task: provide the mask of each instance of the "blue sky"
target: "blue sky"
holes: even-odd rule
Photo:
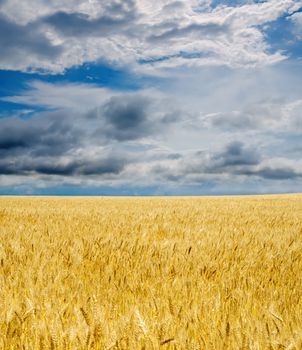
[[[302,192],[302,0],[270,0],[264,1],[242,0],[231,1],[203,0],[161,0],[154,2],[143,0],[54,0],[46,2],[37,1],[0,0],[0,186],[0,194],[27,195],[212,195]]]

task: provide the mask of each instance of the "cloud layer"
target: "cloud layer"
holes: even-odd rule
[[[240,6],[215,5],[207,0],[198,0],[174,1],[162,0],[150,3],[144,0],[112,0],[108,2],[96,1],[54,1],[50,2],[32,1],[23,1],[11,0],[2,3],[0,21],[0,45],[6,49],[2,53],[0,63],[2,69],[41,70],[59,72],[69,67],[89,61],[103,60],[112,63],[129,66],[135,69],[153,72],[155,70],[180,66],[223,65],[233,67],[265,65],[283,60],[286,56],[280,51],[273,52],[265,36],[265,26],[283,16],[293,14],[293,20],[299,29],[299,14],[295,13],[301,4],[295,0],[272,0],[264,2],[248,2]]]
[[[36,111],[28,117],[8,117],[0,119],[0,182],[17,186],[27,184],[34,187],[56,186],[61,183],[91,186],[131,186],[161,188],[164,183],[167,193],[177,193],[175,186],[181,188],[186,193],[194,188],[199,194],[204,183],[209,184],[202,190],[208,193],[219,191],[228,193],[227,187],[235,181],[237,189],[239,184],[263,181],[270,185],[274,192],[283,181],[287,183],[302,181],[302,164],[299,158],[299,151],[293,152],[289,147],[288,137],[301,134],[298,124],[302,109],[301,99],[290,103],[284,99],[268,100],[264,99],[253,105],[242,106],[242,110],[230,114],[214,113],[199,117],[199,110],[192,104],[190,111],[176,96],[154,90],[148,90],[120,92],[91,85],[77,84],[48,84],[34,81],[22,95],[6,97],[12,102],[30,106],[37,105],[47,107],[46,112]],[[62,91],[69,91],[65,99],[61,99]],[[213,138],[212,148],[205,137]],[[179,143],[184,141],[190,142],[185,147]],[[298,147],[300,143],[294,142],[292,146]],[[243,188],[240,192],[248,192],[248,188]],[[287,142],[287,149],[282,149]]]

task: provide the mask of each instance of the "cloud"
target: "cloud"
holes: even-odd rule
[[[12,187],[20,183],[33,188],[63,185],[82,187],[97,186],[104,188],[135,188],[161,194],[204,194],[210,188],[213,193],[277,191],[279,186],[283,190],[296,188],[301,180],[302,169],[298,147],[301,142],[301,106],[300,79],[294,70],[290,76],[283,66],[248,72],[215,69],[179,74],[174,80],[162,82],[163,86],[156,89],[142,89],[138,91],[121,91],[104,88],[91,84],[45,83],[34,81],[18,94],[1,99],[32,110],[31,114],[0,118],[0,183]],[[287,82],[291,87],[291,93],[287,94]]]
[[[30,177],[35,174],[54,176],[88,176],[112,174],[117,174],[121,172],[128,161],[128,156],[125,154],[121,155],[119,150],[114,151],[91,136],[89,128],[84,123],[84,116],[80,115],[68,115],[65,110],[56,112],[46,112],[35,115],[30,120],[21,120],[17,118],[5,118],[0,120],[0,174],[22,175]]]
[[[120,141],[135,140],[162,132],[167,129],[168,126],[177,121],[177,112],[172,116],[170,111],[166,112],[161,105],[150,97],[147,97],[140,94],[133,94],[135,95],[124,96],[126,95],[112,97],[101,106],[103,107],[95,109],[95,118],[102,121],[101,127],[96,130],[95,134],[96,136],[101,134],[106,135],[107,138]],[[91,113],[89,115],[91,118]]]
[[[261,179],[273,181],[289,181],[302,178],[302,162],[283,158],[276,158],[266,156],[254,147],[248,146],[240,142],[235,141],[225,145],[224,149],[215,152],[203,151],[190,152],[174,158],[168,157],[164,160],[156,160],[148,167],[148,172],[160,182],[177,182],[179,186],[190,185],[200,183],[207,181],[213,181],[217,183],[223,182],[228,183],[232,180],[242,183],[247,183],[253,179]]]
[[[258,126],[257,121],[254,117],[249,114],[245,114],[240,111],[233,111],[229,113],[217,113],[207,116],[206,117],[206,121],[213,127],[218,128],[224,130],[249,130],[253,129]]]
[[[73,118],[73,123],[80,122],[84,125],[84,129],[91,130],[91,134],[98,139],[102,139],[122,141],[139,139],[156,133],[160,134],[182,118],[182,112],[179,105],[174,99],[170,99],[156,90],[142,90],[138,92],[120,92],[92,85],[78,84],[52,84],[33,81],[21,95],[4,97],[1,99],[13,103],[31,106],[37,106],[48,109],[61,111],[57,114],[64,116],[63,120],[69,120]]]
[[[260,153],[252,147],[246,145],[239,141],[234,141],[227,144],[223,150],[217,151],[212,153],[208,151],[199,151],[193,154],[188,160],[184,157],[182,173],[186,174],[188,172],[192,174],[206,174],[221,175],[228,174],[228,175],[241,173],[243,169],[248,169],[252,166],[258,165],[260,163],[261,159]]]
[[[54,84],[43,82],[37,80],[29,82],[20,95],[2,97],[1,100],[23,105],[34,106],[42,106],[49,109],[64,109],[71,110],[74,112],[83,112],[87,111],[87,108],[91,109],[101,104],[111,96],[115,94],[114,92],[104,88],[96,86],[92,84],[90,85],[78,83],[60,83]]]
[[[254,175],[259,176],[266,179],[273,180],[288,180],[300,177],[302,177],[302,173],[301,172],[297,172],[292,168],[288,167],[273,168],[275,167],[263,167],[258,170],[250,172],[245,172],[245,175]]]
[[[259,163],[259,154],[253,148],[247,147],[241,142],[235,141],[227,145],[226,149],[222,152],[215,155],[211,157],[210,162],[213,165],[209,166],[217,171],[217,169],[226,168],[237,166],[255,165]]]
[[[82,158],[76,157],[72,158],[72,155],[65,158],[36,157],[36,158],[23,157],[18,162],[6,159],[0,161],[0,175],[21,175],[30,177],[36,174],[50,176],[50,180],[54,176],[74,177],[81,176],[93,176],[116,175],[122,172],[127,162],[126,158],[119,157],[114,154],[105,155],[104,156],[100,155],[96,158],[87,158],[89,157]]]
[[[106,13],[96,18],[90,18],[87,14],[79,13],[69,13],[61,11],[50,15],[40,20],[42,23],[51,25],[56,31],[60,32],[63,36],[70,37],[84,37],[91,36],[102,37],[111,35],[115,35],[128,28],[132,21],[134,21],[136,17],[134,3],[131,1],[127,1],[128,7],[124,4],[111,2],[110,6],[105,7]]]
[[[5,15],[0,15],[0,45],[2,49],[1,51],[0,64],[5,64],[5,62],[9,61],[14,64],[21,65],[21,61],[25,63],[27,69],[31,63],[30,60],[33,56],[34,59],[50,60],[58,58],[61,53],[63,48],[58,45],[53,45],[49,39],[45,35],[36,25],[30,23],[25,25],[19,25],[10,20]]]
[[[68,90],[68,85],[39,84],[34,82],[31,90],[26,90],[23,95],[11,97],[11,101],[24,104],[40,103],[39,107],[51,107],[52,111],[34,112],[28,119],[21,119],[17,117],[8,117],[0,119],[0,155],[1,159],[0,174],[23,175],[40,174],[52,176],[97,176],[120,173],[132,159],[131,142],[140,142],[144,139],[152,136],[153,139],[159,138],[179,118],[177,110],[174,115],[168,107],[167,100],[163,102],[160,95],[149,91],[133,92],[112,92],[108,89],[100,89],[96,87],[87,86],[86,96],[76,102],[79,92],[83,92],[84,85],[71,84],[69,93],[70,101],[61,100],[62,89]],[[84,101],[90,101],[91,105],[86,105]],[[128,153],[122,150],[128,147]],[[134,153],[139,153],[137,148]]]
[[[302,164],[300,160],[295,160],[284,158],[279,158],[268,158],[264,159],[258,164],[254,167],[243,169],[242,168],[238,175],[254,176],[262,178],[268,180],[275,180],[273,181],[284,180],[289,181],[295,179],[302,178]]]
[[[127,99],[123,97],[113,97],[102,107],[102,112],[109,127],[108,133],[118,140],[137,138],[149,133],[152,133],[152,125],[148,119],[148,110],[150,102],[146,97],[131,97]]]
[[[226,34],[229,29],[229,27],[223,23],[201,23],[191,24],[183,27],[179,27],[175,22],[172,28],[169,28],[159,34],[154,34],[148,37],[147,40],[152,43],[156,44],[165,41],[176,41],[184,37],[189,37],[193,36],[197,37],[201,36],[204,39],[210,39],[208,38],[217,39],[218,35]],[[167,26],[162,24],[163,29]]]
[[[278,98],[270,99],[262,99],[242,106],[241,110],[235,110],[228,112],[223,112],[211,113],[201,118],[201,125],[208,128],[214,128],[229,132],[240,131],[242,132],[255,131],[285,132],[300,133],[302,129],[301,115],[302,109],[302,100],[287,101],[283,98]]]
[[[272,51],[265,37],[265,24],[276,20],[281,16],[292,13],[297,7],[296,0],[272,0],[264,2],[253,2],[234,7],[230,5],[211,7],[209,1],[171,1],[161,0],[153,4],[144,0],[136,0],[100,2],[90,1],[35,2],[23,1],[21,5],[14,0],[10,0],[2,5],[0,35],[8,53],[2,56],[1,67],[5,69],[44,69],[54,72],[59,72],[69,67],[87,62],[102,60],[116,64],[127,65],[135,69],[149,71],[180,66],[225,65],[232,67],[261,66],[277,62],[286,58],[283,52]],[[28,52],[26,60],[20,52]],[[5,40],[6,33],[10,33],[9,40]]]
[[[21,156],[28,153],[33,156],[40,155],[56,156],[65,152],[72,148],[74,145],[79,143],[81,131],[78,127],[73,124],[71,118],[66,116],[61,112],[55,113],[42,113],[33,117],[29,120],[21,120],[13,117],[0,119],[0,151],[3,157],[11,152],[17,153]]]
[[[272,158],[266,157],[258,150],[254,148],[245,146],[242,142],[234,142],[227,145],[225,151],[211,156],[209,163],[208,170],[212,171],[216,174],[226,174],[237,176],[261,177],[262,178],[272,180],[290,180],[295,178],[302,177],[302,163],[298,161],[299,162],[285,158]]]

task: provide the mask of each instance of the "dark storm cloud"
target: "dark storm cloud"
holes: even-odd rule
[[[80,175],[97,175],[112,174],[116,174],[120,173],[123,169],[127,162],[125,158],[120,158],[113,154],[105,157],[100,157],[97,159],[74,159],[66,164],[62,164],[58,162],[53,164],[46,162],[43,164],[34,164],[33,169],[37,173],[49,175],[61,175],[65,176]]]
[[[255,170],[248,170],[244,171],[240,172],[244,175],[249,175],[261,177],[265,179],[274,180],[287,180],[294,179],[300,177],[302,177],[302,173],[300,173],[291,168],[286,165],[283,166],[285,167],[278,166],[272,167],[274,166],[263,166],[259,168],[261,169]]]
[[[131,98],[127,99],[119,97],[112,97],[103,107],[104,116],[109,123],[114,126],[115,129],[120,130],[130,130],[134,129],[139,128],[146,122],[147,118],[147,109],[149,104],[149,100],[145,98]]]
[[[85,143],[89,138],[90,146],[99,147],[95,139],[89,137],[89,132],[83,123],[84,117],[79,115],[73,115],[73,119],[65,112],[57,112],[55,113],[46,113],[36,116],[31,119],[26,121],[15,118],[9,118],[0,120],[0,174],[22,175],[26,175],[34,173],[46,175],[59,175],[64,176],[117,174],[122,171],[128,161],[126,157],[121,157],[114,153],[104,152],[102,146],[97,154],[85,153]]]
[[[300,177],[302,177],[302,172],[297,171],[291,166],[289,166],[287,160],[278,160],[277,164],[271,163],[273,164],[268,165],[267,161],[263,155],[261,156],[257,149],[245,146],[242,142],[234,142],[226,146],[225,151],[211,156],[209,166],[204,170],[216,173],[217,174],[222,173],[233,175],[255,176],[271,180],[288,180]]]
[[[64,155],[76,147],[79,147],[81,143],[80,138],[80,130],[73,126],[69,118],[65,118],[64,114],[57,113],[43,113],[28,120],[22,120],[18,118],[6,118],[0,120],[0,155],[1,159],[0,166],[0,174],[20,174],[33,171],[38,170],[40,166],[44,166],[46,159],[59,173],[60,167],[55,167],[56,158]]]
[[[35,24],[20,25],[13,22],[3,15],[0,14],[0,42],[1,50],[0,61],[8,59],[20,59],[27,54],[33,54],[40,57],[55,58],[62,52],[62,48],[59,46],[54,46],[39,29]]]
[[[39,157],[33,158],[27,157],[23,157],[17,161],[13,159],[5,159],[0,161],[0,175],[28,175],[34,173],[44,175],[72,176],[91,175],[106,175],[111,174],[115,175],[120,173],[124,168],[127,163],[126,158],[117,157],[117,156],[113,154],[105,157],[100,157],[97,159],[91,159],[87,158],[83,159],[77,159],[74,155],[74,159],[64,162],[59,158],[55,157]]]
[[[77,113],[66,110],[51,112],[36,113],[30,119],[24,120],[14,117],[0,119],[0,174],[15,174],[24,175],[32,173],[67,176],[86,175],[91,176],[96,175],[119,174],[130,161],[127,155],[119,156],[116,151],[107,153],[109,148],[122,149],[122,144],[132,140],[138,140],[144,137],[160,133],[175,122],[179,117],[179,113],[166,113],[158,110],[159,104],[155,98],[150,98],[137,94],[124,94],[110,98],[97,108],[87,113]]]
[[[249,147],[246,147],[242,142],[236,141],[227,145],[226,149],[222,152],[214,155],[211,160],[211,163],[213,163],[213,167],[221,168],[238,166],[255,165],[260,162],[260,157],[257,151]]]
[[[149,119],[149,112],[148,110],[150,103],[148,99],[141,97],[126,98],[122,97],[112,97],[103,107],[103,115],[106,121],[108,136],[118,140],[126,140],[137,139],[152,133],[153,127]]]
[[[28,120],[21,120],[17,118],[8,118],[0,120],[0,154],[4,154],[12,152],[15,154],[20,153],[29,152],[33,155],[55,155],[66,151],[78,142],[78,138],[80,134],[80,130],[74,127],[70,122],[70,120],[60,113],[50,113],[41,115]]]
[[[160,133],[174,123],[176,123],[181,117],[180,111],[170,112],[172,111],[165,112],[164,107],[158,103],[155,99],[139,95],[125,96],[116,96],[112,97],[101,106],[88,114],[86,116],[90,119],[99,120],[100,126],[95,132],[95,137],[102,136],[112,140],[116,140],[120,142],[130,140],[135,140],[155,134]]]
[[[285,166],[284,168],[276,167],[277,168],[268,167],[264,167],[255,173],[257,175],[267,179],[272,179],[280,180],[287,179],[291,179],[299,177],[302,177],[302,173],[298,173],[294,170]]]

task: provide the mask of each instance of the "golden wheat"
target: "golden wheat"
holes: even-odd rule
[[[260,349],[302,349],[302,195],[297,195],[277,196],[197,198],[92,198],[0,197],[0,350],[33,349],[68,349],[72,350],[97,349]]]

